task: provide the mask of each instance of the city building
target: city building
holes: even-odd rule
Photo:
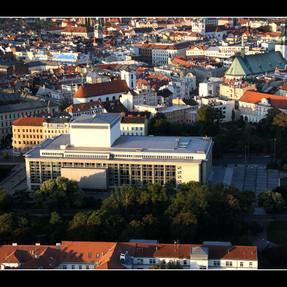
[[[15,243],[11,245],[0,245],[0,262],[1,270],[8,269],[43,269],[76,270],[131,269],[139,269],[180,268],[186,270],[210,269],[211,270],[254,270],[258,269],[258,259],[256,246],[243,246],[233,245],[229,242],[217,242],[207,241],[200,244],[165,244],[150,240],[130,240],[130,242],[94,242],[72,241],[63,241],[54,245],[42,245],[38,243],[34,245],[22,245]],[[180,267],[168,267],[171,265],[176,266]]]
[[[199,106],[206,105],[207,105],[218,111],[218,114],[220,121],[224,122],[228,122],[233,120],[233,112],[235,108],[235,101],[233,100],[227,100],[221,99],[217,97],[212,96],[209,96],[205,97],[201,97],[197,99],[197,102],[201,105]]]
[[[29,149],[36,145],[40,144],[44,139],[56,137],[57,135],[65,133],[69,133],[69,119],[65,118],[55,118],[33,117],[29,117],[25,118],[20,118],[12,122],[12,146],[15,151],[24,151]]]
[[[134,112],[136,113],[131,113],[121,119],[120,127],[121,131],[121,135],[125,136],[126,135],[143,136],[147,136],[148,134],[148,119],[146,113],[138,113]]]
[[[213,140],[207,137],[128,136],[121,136],[120,123],[120,116],[115,114],[100,114],[92,119],[76,120],[70,124],[70,134],[64,134],[52,139],[48,139],[25,154],[27,184],[30,191],[37,188],[43,181],[61,176],[78,181],[81,188],[93,190],[98,189],[106,190],[125,185],[139,185],[149,183],[165,184],[169,182],[173,184],[179,184],[194,181],[205,183],[212,166],[212,156]]]
[[[49,113],[54,113],[59,111],[58,105],[53,104],[47,105],[47,103],[39,101],[26,101],[28,102],[23,102],[16,104],[9,104],[0,106],[0,140],[3,140],[7,136],[12,134],[12,122],[17,119],[25,117],[37,116]]]
[[[124,93],[129,92],[129,88],[125,80],[113,80],[111,81],[92,84],[85,84],[79,88],[76,92],[73,97],[73,103],[76,104],[85,103],[95,101],[107,101],[118,100],[123,92]]]
[[[199,95],[200,97],[213,96],[217,96],[219,95],[220,85],[223,81],[223,79],[221,78],[214,78],[212,77],[207,80],[203,82],[199,83]]]
[[[256,90],[256,84],[252,83],[249,83],[245,81],[239,80],[229,80],[225,78],[223,83],[220,84],[219,89],[219,95],[224,98],[238,101],[243,95],[246,91],[251,90]]]
[[[239,106],[241,117],[245,120],[249,122],[257,123],[258,122],[267,116],[269,110],[273,108],[280,110],[282,112],[287,113],[287,98],[284,96],[270,94],[262,93],[255,91],[246,91],[239,101]]]
[[[263,74],[268,73],[274,72],[276,68],[284,69],[287,63],[287,62],[282,56],[280,52],[271,51],[269,52],[252,55],[237,55],[235,56],[231,65],[227,71],[226,70],[225,77],[228,79],[240,79],[248,77],[252,77]]]

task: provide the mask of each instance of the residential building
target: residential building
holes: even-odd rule
[[[195,181],[205,183],[212,166],[212,154],[213,140],[207,137],[184,137],[130,136],[121,136],[120,125],[120,116],[115,114],[100,114],[92,119],[76,120],[70,124],[70,134],[63,134],[53,139],[48,139],[25,154],[27,186],[31,190],[37,188],[45,180],[62,176],[78,181],[81,188],[94,190],[99,189],[107,190],[124,185],[139,185],[149,183],[165,184],[169,182],[175,184],[179,184],[191,181]]]
[[[0,245],[0,262],[1,270],[8,269],[43,269],[76,270],[131,269],[155,269],[160,266],[169,268],[169,264],[179,265],[181,269],[188,270],[208,269],[229,270],[254,270],[258,269],[258,259],[256,246],[243,246],[233,245],[229,242],[213,242],[207,241],[200,244],[166,244],[154,242],[153,240],[130,240],[130,242],[94,242],[72,241],[63,241],[54,245],[41,245],[38,243],[34,245],[18,245],[16,242],[11,245]]]
[[[12,134],[12,122],[17,119],[21,118],[41,115],[49,113],[54,113],[59,111],[58,105],[53,104],[47,105],[47,103],[40,101],[26,101],[28,102],[23,102],[16,104],[0,105],[0,140],[3,140],[7,136]]]
[[[15,151],[23,151],[31,149],[33,146],[38,145],[44,140],[48,138],[52,138],[64,133],[66,134],[69,133],[69,119],[65,118],[55,118],[33,117],[27,117],[25,118],[20,118],[12,122],[12,146]]]
[[[220,121],[225,122],[227,122],[232,121],[233,113],[233,112],[235,108],[235,101],[233,100],[227,100],[221,99],[217,97],[212,96],[208,96],[206,97],[202,97],[198,98],[197,102],[201,105],[199,106],[206,105],[207,105],[218,111],[218,113]]]
[[[223,79],[222,78],[218,78],[210,77],[209,79],[203,82],[199,83],[199,96],[202,97],[213,96],[217,96],[219,95],[220,85],[223,81]]]
[[[238,101],[243,95],[246,91],[251,90],[256,90],[256,84],[249,83],[245,81],[239,80],[232,80],[224,79],[224,82],[220,84],[219,89],[219,96],[227,99],[236,100]]]
[[[121,131],[121,135],[125,136],[126,135],[143,136],[147,136],[148,134],[148,119],[146,115],[146,113],[131,113],[121,119],[120,127]]]
[[[100,113],[124,113],[128,112],[128,109],[121,103],[122,97],[120,100],[102,101],[95,101],[84,103],[77,104],[73,104],[69,106],[65,109],[65,112],[69,113],[72,118],[75,119],[79,117],[88,116],[93,116]]]
[[[239,101],[239,107],[241,116],[245,121],[256,123],[263,119],[267,116],[269,110],[273,108],[280,110],[282,112],[287,113],[287,98],[283,96],[263,93],[260,93],[256,91],[246,91]]]

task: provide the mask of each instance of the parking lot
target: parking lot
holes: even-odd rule
[[[266,169],[266,165],[254,164],[228,164],[227,166],[219,165],[214,166],[209,178],[209,182],[214,184],[221,183],[228,186],[233,186],[237,188],[241,191],[246,190],[254,191],[258,194],[264,191],[272,189],[279,185],[280,171],[273,169]]]

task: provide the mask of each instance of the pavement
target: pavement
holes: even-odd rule
[[[15,191],[27,189],[26,179],[26,175],[25,164],[23,163],[18,163],[12,162],[14,163],[5,163],[5,165],[9,164],[10,165],[15,165],[15,167],[14,167],[6,178],[0,182],[0,187],[2,187],[8,194],[12,195]]]
[[[282,177],[280,171],[275,169],[266,169],[266,166],[262,164],[228,164],[227,166],[223,165],[214,165],[208,181],[213,184],[221,183],[227,186],[233,186],[242,191],[247,190],[255,192],[257,196],[261,192],[272,189],[279,186],[279,178]]]

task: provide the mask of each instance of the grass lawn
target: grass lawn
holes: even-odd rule
[[[267,236],[269,241],[279,244],[287,244],[287,221],[272,221],[274,222],[270,222],[267,227]]]

